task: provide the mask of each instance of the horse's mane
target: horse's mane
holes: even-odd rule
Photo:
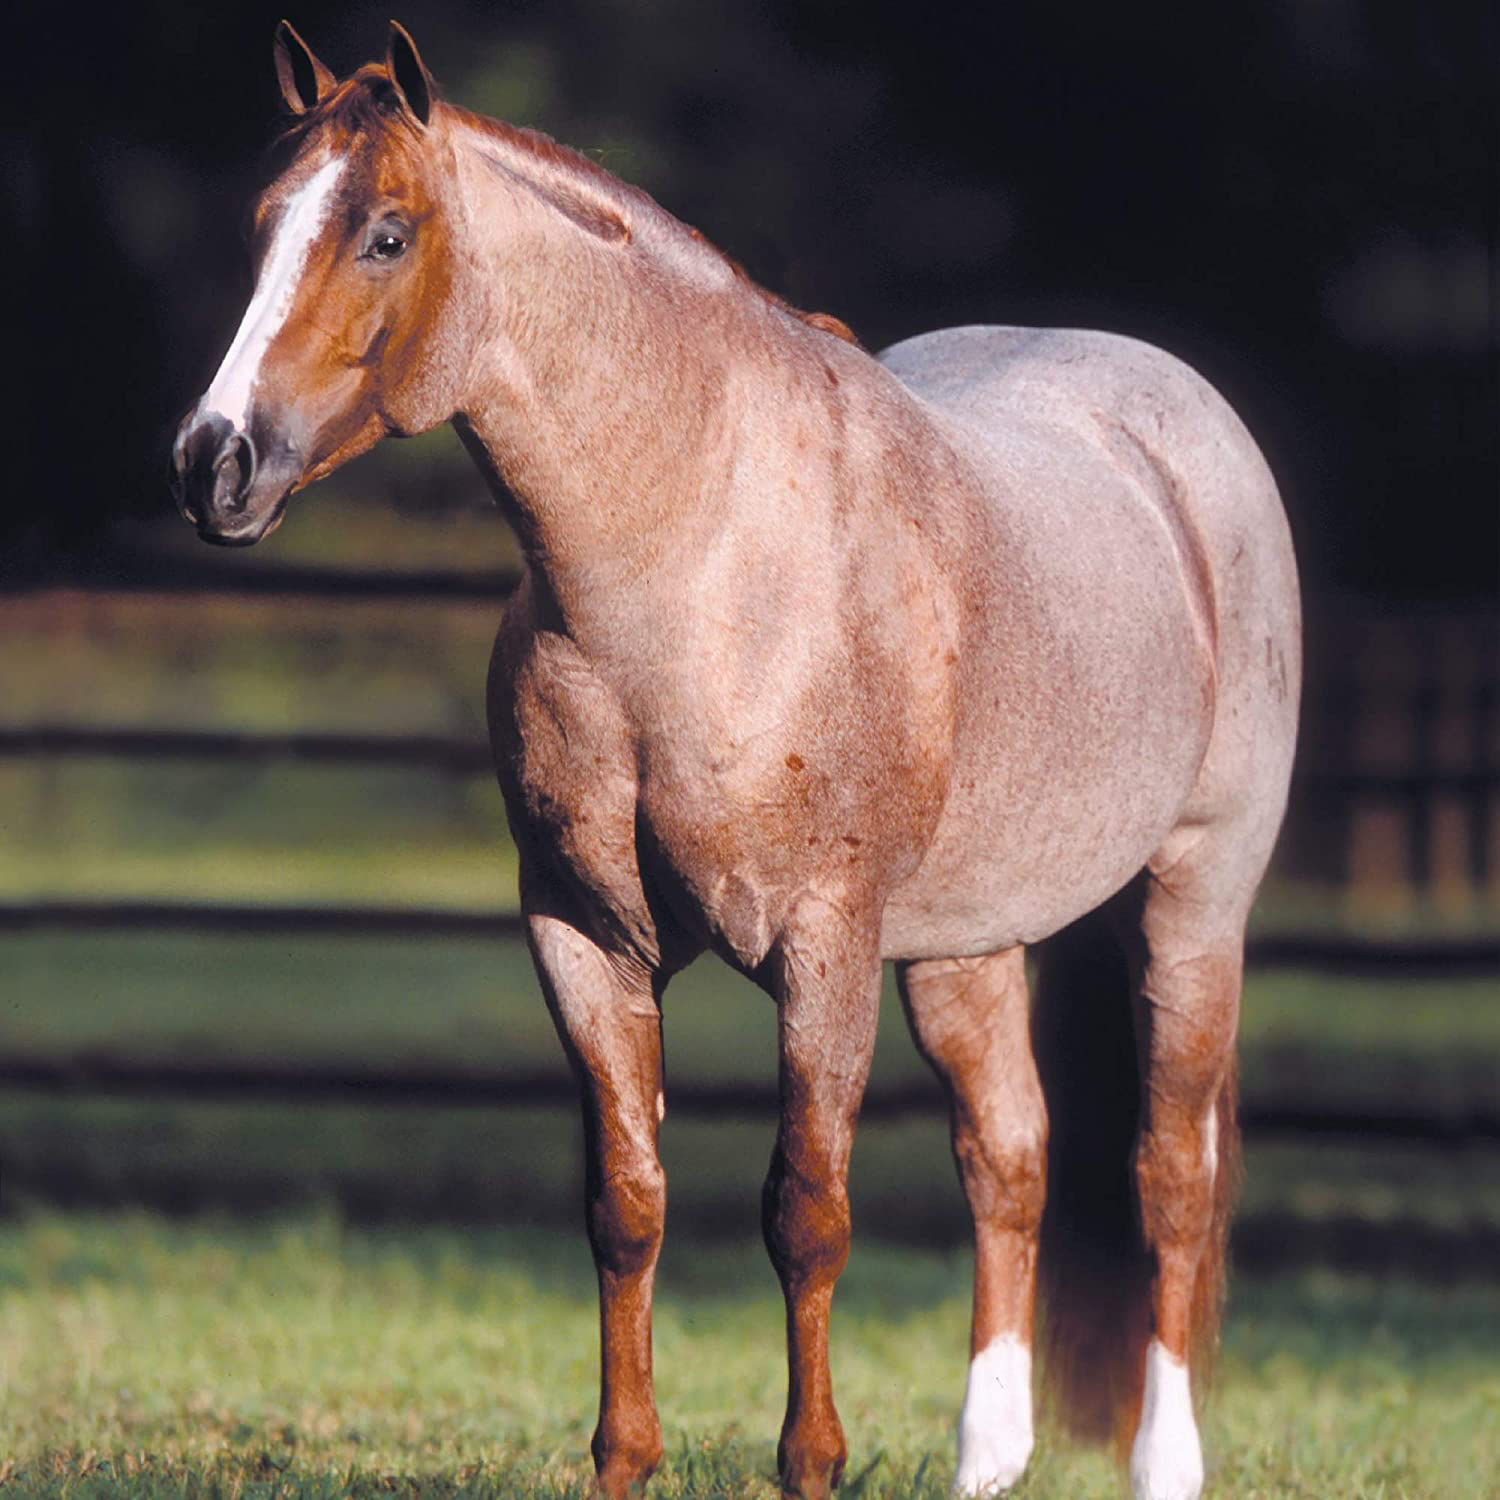
[[[558,175],[619,210],[631,209],[668,224],[723,263],[743,286],[775,307],[807,325],[859,346],[857,338],[843,321],[828,313],[802,311],[752,279],[742,265],[693,227],[679,221],[641,189],[618,178],[594,160],[536,130],[495,120],[444,101],[442,107],[473,131],[492,140],[516,161],[533,163],[548,175]],[[397,107],[397,93],[384,66],[371,62],[336,84],[322,100],[289,123],[277,144],[293,145],[313,130],[326,125],[351,136],[362,133],[375,138],[393,139],[396,129],[411,129],[404,112]]]

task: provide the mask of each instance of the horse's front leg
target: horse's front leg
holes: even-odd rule
[[[528,925],[532,950],[548,1003],[580,1083],[585,1141],[587,1225],[599,1284],[601,1341],[600,1418],[591,1444],[601,1492],[613,1500],[647,1480],[661,1459],[663,1444],[653,1387],[651,1327],[652,1290],[665,1217],[665,1179],[658,1155],[658,1131],[662,1108],[660,1011],[651,973],[635,961],[604,951],[567,922],[551,916],[531,915]]]
[[[873,1052],[880,988],[878,934],[852,928],[846,915],[818,902],[804,902],[771,961],[772,988],[779,1005],[780,1125],[763,1197],[763,1226],[769,1254],[780,1278],[786,1301],[789,1375],[788,1403],[778,1450],[778,1468],[784,1494],[804,1500],[821,1500],[839,1480],[848,1451],[833,1399],[828,1358],[829,1317],[835,1282],[846,1262],[851,1238],[847,1177],[854,1127]]]

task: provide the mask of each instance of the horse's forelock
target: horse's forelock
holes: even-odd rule
[[[360,135],[375,139],[397,139],[415,134],[420,128],[401,104],[400,96],[383,64],[366,64],[341,81],[313,107],[289,121],[276,144],[295,146],[315,132],[328,131],[349,141]]]

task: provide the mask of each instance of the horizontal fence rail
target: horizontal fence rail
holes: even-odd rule
[[[347,934],[525,939],[524,919],[515,911],[475,911],[397,906],[231,904],[154,901],[44,901],[0,903],[0,932],[44,928],[71,930],[172,930],[259,934]],[[1245,958],[1249,968],[1309,969],[1386,978],[1500,976],[1500,936],[1434,940],[1370,937],[1333,933],[1286,933],[1252,936],[1246,943]]]
[[[236,1063],[191,1064],[88,1055],[60,1060],[13,1058],[0,1062],[0,1089],[50,1094],[167,1097],[206,1100],[252,1099],[284,1102],[504,1108],[571,1107],[577,1102],[576,1086],[564,1072],[541,1070],[508,1074],[362,1067],[353,1069]],[[1500,1111],[1468,1108],[1447,1113],[1284,1105],[1243,1101],[1239,1119],[1247,1135],[1315,1137],[1356,1136],[1419,1144],[1452,1145],[1500,1143]],[[775,1086],[736,1081],[717,1083],[682,1081],[667,1086],[667,1105],[675,1113],[706,1120],[756,1119],[774,1115],[779,1107]],[[879,1120],[946,1116],[947,1104],[935,1082],[872,1087],[865,1096],[861,1118]]]

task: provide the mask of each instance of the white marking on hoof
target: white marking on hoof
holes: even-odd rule
[[[216,412],[226,418],[237,433],[246,430],[261,360],[291,309],[308,253],[325,219],[334,187],[344,168],[344,160],[335,156],[323,164],[287,201],[253,295],[238,330],[212,382],[199,404],[200,413]]]
[[[959,1425],[958,1464],[953,1493],[964,1496],[991,1496],[1008,1489],[1019,1480],[1026,1467],[1033,1445],[1031,1358],[1029,1347],[1014,1335],[1000,1335],[979,1352],[971,1363]]]
[[[1198,1500],[1204,1475],[1201,1447],[1193,1412],[1187,1364],[1174,1358],[1160,1342],[1153,1339],[1147,1349],[1144,1395],[1141,1420],[1132,1450],[1131,1477],[1135,1500]]]

